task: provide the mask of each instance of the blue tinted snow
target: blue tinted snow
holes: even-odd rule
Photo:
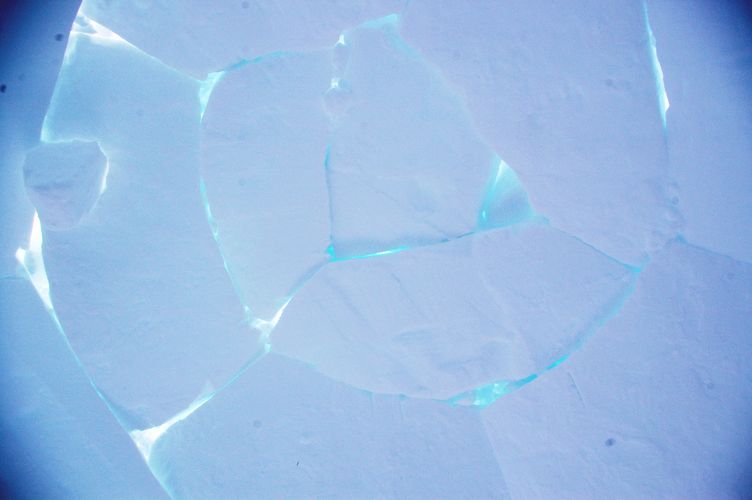
[[[243,324],[245,312],[233,292],[220,255],[208,227],[199,192],[199,83],[169,68],[120,39],[74,31],[45,122],[46,138],[55,141],[97,140],[109,163],[107,186],[94,209],[81,223],[66,231],[52,231],[44,225],[44,258],[54,308],[72,345],[93,380],[134,429],[161,424],[207,390],[220,386],[260,348],[258,336]]]
[[[272,350],[307,362],[334,379],[374,392],[458,401],[474,390],[525,383],[573,352],[633,289],[635,270],[554,227],[534,211],[518,174],[482,139],[460,95],[424,57],[400,36],[401,16],[392,15],[345,30],[330,47],[307,52],[280,51],[242,61],[199,81],[171,68],[93,20],[79,16],[44,126],[42,151],[53,152],[37,161],[31,154],[26,169],[43,179],[84,143],[101,150],[97,174],[75,182],[83,208],[61,232],[46,211],[43,197],[37,203],[44,230],[44,257],[54,310],[83,364],[131,432],[162,428],[197,401],[205,402],[260,355]],[[30,175],[26,187],[33,193],[45,191]],[[86,170],[85,152],[77,152],[78,168]],[[90,195],[99,184],[95,208]]]
[[[681,228],[670,175],[675,175],[695,208],[687,210],[687,235],[744,259],[744,237],[717,230],[718,213],[746,217],[743,189],[725,190],[719,175],[699,184],[687,166],[696,152],[706,163],[717,160],[695,129],[710,86],[693,87],[668,104],[662,71],[692,76],[706,56],[678,47],[684,25],[658,42],[652,31],[671,32],[666,2],[631,2],[479,2],[470,8],[449,2],[366,0],[348,3],[221,1],[208,10],[202,2],[84,1],[69,41],[38,145],[28,151],[23,169],[26,191],[36,210],[30,241],[15,252],[22,269],[2,289],[13,295],[0,320],[15,332],[28,330],[33,320],[58,340],[39,337],[41,353],[70,350],[69,364],[58,367],[72,382],[63,388],[39,365],[24,379],[25,358],[9,358],[15,426],[34,428],[22,405],[38,408],[40,428],[62,430],[89,453],[64,452],[83,468],[111,462],[101,442],[119,451],[127,434],[136,446],[121,454],[123,477],[114,473],[115,492],[134,477],[149,495],[156,485],[133,460],[137,449],[160,485],[172,497],[310,496],[479,497],[570,492],[575,496],[640,495],[639,478],[669,495],[682,486],[659,481],[670,469],[655,448],[676,456],[699,455],[708,445],[669,437],[670,403],[712,421],[725,405],[743,414],[730,373],[744,373],[733,336],[748,311],[745,264],[704,255],[676,236]],[[612,486],[550,470],[599,470],[593,460],[638,478]],[[115,416],[84,430],[75,404],[44,402],[48,389],[79,398],[87,412]],[[595,439],[567,416],[580,412],[587,425],[607,433],[608,451],[583,452],[579,440]],[[746,141],[719,140],[732,159],[746,158]],[[732,434],[714,429],[715,453],[733,448]],[[730,206],[698,214],[710,197],[714,208],[728,199],[716,192],[730,192]],[[600,338],[589,354],[584,344],[605,325],[610,338]],[[729,105],[720,108],[729,124],[746,124]],[[567,414],[539,411],[547,400],[568,407]],[[503,396],[510,404],[481,413],[461,406],[488,407]],[[652,389],[656,380],[672,388],[676,402]],[[701,421],[685,418],[683,426],[700,436]],[[719,369],[703,345],[733,366]],[[9,314],[34,309],[28,324]],[[700,476],[695,467],[676,463],[686,476]],[[31,306],[33,286],[47,308]],[[696,380],[701,389],[687,396],[687,380]],[[641,474],[643,461],[662,474]],[[717,421],[735,427],[727,411]],[[723,404],[713,405],[718,383]],[[17,333],[3,342],[22,345]]]

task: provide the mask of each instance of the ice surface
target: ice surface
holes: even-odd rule
[[[533,215],[524,189],[512,169],[485,146],[475,132],[463,106],[438,76],[399,37],[397,15],[366,23],[343,34],[332,49],[307,53],[275,52],[208,77],[201,91],[206,103],[202,129],[202,168],[208,213],[229,272],[252,318],[269,322],[289,300],[297,289],[330,259],[341,260],[445,241],[482,229],[516,223]]]
[[[200,196],[198,152],[199,124],[198,82],[175,72],[117,37],[78,32],[74,32],[45,123],[44,136],[48,141],[97,140],[110,162],[106,188],[95,208],[79,225],[66,231],[51,231],[44,227],[44,259],[52,293],[52,303],[75,351],[99,388],[118,410],[130,431],[162,424],[198,397],[220,386],[261,347],[255,334],[243,322],[245,313],[233,290],[205,218]]]
[[[33,39],[11,59],[0,58],[0,182],[3,196],[0,289],[1,408],[0,492],[27,496],[221,498],[269,497],[548,498],[743,496],[749,491],[750,332],[752,297],[748,221],[750,137],[747,21],[732,3],[673,0],[450,2],[425,0],[149,2],[138,0],[85,0],[72,29],[40,22],[59,51]],[[65,57],[43,125],[41,119],[66,41]],[[40,18],[66,11],[58,6],[38,9]],[[21,60],[35,79],[25,88]],[[0,29],[0,51],[14,46]]]
[[[272,0],[213,0],[209,9],[204,0],[193,0],[144,2],[140,0],[84,0],[80,9],[84,14],[113,30],[137,46],[175,68],[203,80],[208,73],[222,70],[242,60],[281,50],[310,50],[330,47],[342,31],[367,20],[402,11],[407,0],[365,0],[331,1],[287,0],[283,2]]]
[[[413,0],[405,11],[401,32],[408,43],[439,68],[456,92],[461,95],[484,138],[517,173],[528,191],[532,205],[555,226],[573,234],[622,261],[638,266],[676,232],[676,222],[667,185],[667,152],[657,100],[650,41],[641,4],[630,0],[554,2],[543,0],[514,0],[501,5],[493,1],[474,2],[472,9],[461,3]]]
[[[539,372],[573,350],[590,332],[601,316],[605,316],[629,294],[635,272],[569,236],[538,222],[511,228],[484,232],[442,244],[366,259],[347,260],[330,265],[315,276],[291,301],[272,336],[272,350],[307,361],[329,376],[370,391],[446,400],[469,389],[498,381],[517,381]]]
[[[752,266],[677,242],[657,255],[642,275],[636,292],[619,315],[564,365],[522,390],[510,395],[483,413],[512,497],[625,498],[743,498],[748,496],[751,429],[748,422],[752,395],[752,370],[748,359],[752,344],[749,328],[752,306]]]
[[[293,497],[360,498],[492,498],[505,495],[504,480],[488,442],[480,414],[468,409],[452,407],[442,403],[368,394],[323,376],[300,363],[271,354],[255,365],[224,392],[218,395],[187,419],[175,425],[156,445],[151,461],[155,474],[162,479],[171,495],[178,498],[254,497],[263,498]]]

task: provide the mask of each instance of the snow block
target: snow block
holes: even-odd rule
[[[406,0],[349,0],[345,2],[333,1],[287,0],[283,3],[272,0],[215,0],[209,4],[201,0],[182,0],[178,2],[163,0],[145,3],[140,0],[85,0],[80,8],[82,13],[116,32],[146,52],[155,56],[168,65],[197,78],[204,79],[208,73],[222,70],[236,63],[275,51],[313,50],[331,47],[343,30],[367,20],[402,11]]]
[[[269,321],[306,278],[329,259],[330,209],[324,166],[328,134],[328,118],[321,98],[329,86],[331,77],[330,50],[305,54],[277,54],[264,57],[223,75],[211,94],[203,121],[201,140],[201,169],[206,188],[208,208],[214,221],[220,247],[236,286],[253,317]]]
[[[499,159],[475,132],[470,119],[461,103],[445,84],[442,77],[399,37],[397,15],[364,24],[344,34],[343,42],[336,46],[338,67],[328,99],[337,103],[333,110],[333,129],[327,169],[331,192],[333,244],[337,258],[383,251],[399,247],[435,243],[470,233],[475,229],[487,180],[495,170]]]
[[[44,226],[44,257],[54,307],[71,344],[96,384],[111,401],[130,430],[158,425],[186,407],[196,398],[222,385],[262,347],[256,334],[243,323],[245,313],[233,290],[204,214],[199,189],[199,83],[172,70],[113,35],[102,32],[84,33],[77,31],[71,34],[71,41],[44,126],[44,134],[48,141],[97,140],[110,163],[106,189],[93,211],[80,224],[66,231],[53,231]]]
[[[674,241],[642,272],[635,293],[619,314],[565,364],[521,390],[509,395],[483,413],[512,497],[633,498],[743,498],[749,493],[749,444],[752,439],[751,415],[752,375],[748,354],[752,349],[752,266]]]
[[[157,443],[150,463],[173,497],[182,498],[278,498],[282,497],[303,498],[497,498],[505,496],[505,485],[486,437],[478,412],[437,402],[412,400],[400,397],[371,395],[326,378],[300,363],[270,354],[243,374],[235,383],[196,411],[190,418],[175,424]]]
[[[3,444],[0,451],[1,477],[11,498],[135,498],[164,499],[168,498],[148,469],[128,436],[96,393],[89,380],[29,282],[19,278],[0,281],[0,403],[0,438]]]
[[[679,230],[679,219],[672,204],[668,173],[668,158],[652,61],[649,35],[640,3],[629,0],[602,2],[587,0],[552,2],[545,0],[482,1],[467,5],[449,1],[440,2],[419,0],[409,2],[400,31],[407,42],[438,68],[466,104],[480,132],[501,158],[514,168],[526,188],[536,212],[548,218],[554,226],[575,235],[611,256],[633,265],[644,264],[651,253],[661,248]]]
[[[497,381],[517,381],[538,373],[569,353],[629,295],[635,272],[571,237],[542,224],[530,223],[484,232],[442,244],[365,259],[353,259],[331,264],[318,273],[292,300],[272,335],[272,350],[307,362],[331,377],[370,391],[430,398],[447,399],[465,391]]]

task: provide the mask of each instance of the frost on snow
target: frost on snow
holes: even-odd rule
[[[446,2],[379,0],[344,2],[220,2],[208,10],[203,3],[84,0],[72,30],[38,145],[27,152],[22,176],[35,213],[31,240],[15,254],[88,382],[130,438],[162,488],[172,497],[312,496],[489,497],[525,492],[524,473],[503,457],[517,446],[488,408],[535,420],[523,402],[497,407],[548,372],[558,373],[628,306],[654,256],[685,247],[670,178],[667,138],[671,132],[667,92],[647,3],[509,1],[502,8],[490,1],[459,9]],[[631,333],[613,326],[616,344]],[[533,434],[516,421],[515,432]]]

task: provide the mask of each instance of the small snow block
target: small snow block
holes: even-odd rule
[[[72,141],[63,143],[41,144],[27,153],[24,168],[24,179],[27,192],[39,215],[41,221],[48,229],[59,230],[68,229],[74,226],[92,209],[105,187],[107,160],[96,142]]]

